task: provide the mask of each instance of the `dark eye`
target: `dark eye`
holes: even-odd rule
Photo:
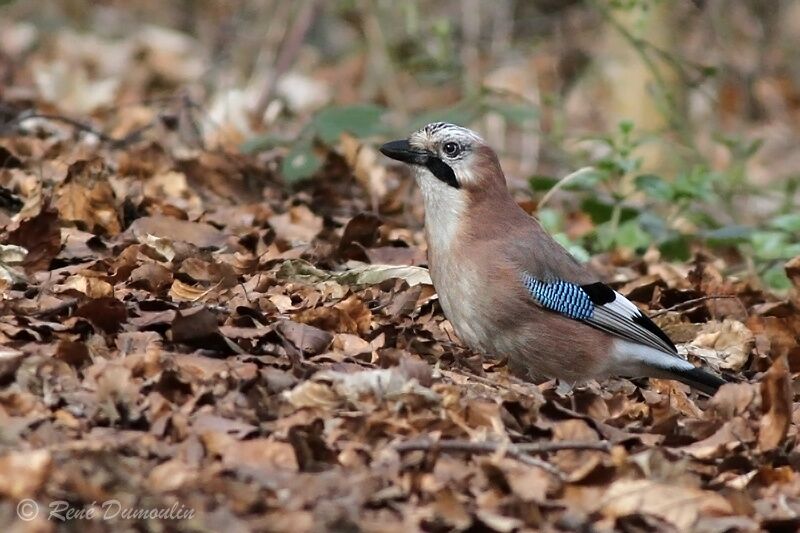
[[[458,143],[454,142],[448,142],[443,145],[443,150],[445,154],[450,157],[453,157],[459,154],[461,150],[461,148]]]

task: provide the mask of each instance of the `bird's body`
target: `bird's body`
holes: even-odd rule
[[[444,313],[463,342],[479,352],[508,358],[511,371],[530,380],[556,377],[572,382],[613,375],[662,377],[680,380],[710,394],[724,381],[679,358],[670,339],[629,301],[599,281],[598,275],[577,261],[511,198],[495,153],[472,131],[451,124],[433,123],[412,134],[408,140],[385,144],[381,151],[412,166],[425,203],[425,224],[430,272]]]

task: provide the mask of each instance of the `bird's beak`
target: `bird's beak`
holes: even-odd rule
[[[408,164],[419,165],[425,165],[428,160],[428,152],[412,148],[410,144],[407,140],[397,140],[385,144],[381,146],[380,151],[388,157]]]

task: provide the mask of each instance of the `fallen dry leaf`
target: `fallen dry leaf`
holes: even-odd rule
[[[763,415],[760,422],[758,441],[759,449],[763,451],[769,451],[780,445],[787,434],[792,414],[792,393],[789,373],[786,359],[782,357],[776,360],[764,376],[761,385],[761,394]]]
[[[700,517],[705,515],[720,516],[732,514],[734,509],[725,498],[713,492],[701,490],[694,487],[668,485],[648,480],[620,480],[614,482],[605,492],[600,503],[600,509],[605,516],[614,518],[637,514],[637,513],[654,515],[664,520],[681,531],[691,531]]]

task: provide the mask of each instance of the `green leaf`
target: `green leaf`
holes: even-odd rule
[[[588,251],[580,245],[570,240],[566,234],[562,233],[554,233],[553,238],[560,244],[578,261],[582,263],[588,262],[591,256]]]
[[[240,145],[240,149],[243,153],[252,154],[263,151],[286,144],[286,140],[274,134],[264,134],[255,136],[245,141]]]
[[[584,200],[581,205],[581,209],[588,214],[589,214],[595,224],[603,223],[610,220],[612,216],[614,208],[613,204],[600,200],[594,197],[589,197]],[[640,212],[636,209],[631,207],[623,206],[621,209],[619,222],[622,223],[637,217]]]
[[[701,233],[702,238],[706,240],[709,245],[714,246],[728,246],[745,242],[749,240],[753,231],[750,227],[738,225],[726,226],[712,230],[708,230]]]
[[[318,171],[322,166],[323,162],[315,152],[311,142],[304,141],[296,144],[284,158],[281,165],[281,172],[283,177],[286,182],[292,184],[308,178]]]
[[[774,290],[781,291],[789,290],[792,286],[792,284],[781,265],[777,265],[772,267],[762,274],[762,278],[767,285]]]
[[[800,213],[792,213],[778,216],[768,223],[770,227],[792,233],[800,233]]]
[[[686,235],[678,234],[660,243],[658,247],[664,258],[673,261],[685,261],[691,257],[690,238]]]
[[[786,248],[788,237],[786,233],[775,231],[758,231],[751,234],[750,240],[756,257],[763,260],[772,260],[786,258],[788,257]]]
[[[563,227],[562,216],[560,212],[555,209],[549,208],[544,208],[537,212],[536,216],[543,228],[551,234],[559,232]]]
[[[652,238],[643,230],[637,220],[630,220],[619,225],[615,237],[616,244],[621,247],[635,250],[639,250],[647,247],[652,242]]]
[[[382,120],[385,109],[379,106],[370,104],[360,104],[351,106],[331,107],[326,109],[317,114],[313,120],[313,128],[318,137],[327,144],[335,143],[343,133],[347,132],[357,137],[362,138],[387,132],[386,127]]]
[[[669,183],[659,176],[654,174],[643,174],[636,177],[634,181],[637,190],[644,192],[649,197],[656,200],[669,201],[673,199],[673,191],[672,187]]]
[[[532,191],[538,192],[550,190],[558,181],[558,179],[550,176],[535,175],[529,178],[529,185]]]

